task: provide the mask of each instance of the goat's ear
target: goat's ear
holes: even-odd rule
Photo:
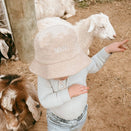
[[[39,103],[37,101],[33,100],[34,99],[30,96],[29,95],[26,101],[26,103],[30,112],[31,112],[33,117],[37,122],[39,120],[40,116],[40,109],[38,107]]]
[[[4,40],[0,40],[0,50],[3,56],[8,59],[8,54],[7,56],[9,48],[7,45]]]
[[[95,22],[92,20],[91,19],[89,27],[88,32],[92,32],[94,30],[95,26]]]
[[[101,12],[98,14],[103,15],[105,15]]]

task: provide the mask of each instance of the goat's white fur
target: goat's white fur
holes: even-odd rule
[[[0,75],[0,79],[6,76],[4,75]]]
[[[4,34],[8,33],[11,34],[12,34],[11,31],[7,30],[9,29],[4,28],[0,28],[0,32]]]
[[[39,101],[37,95],[36,97],[37,92],[33,84],[32,84],[28,82],[26,82],[26,86],[25,84],[26,88],[27,91],[29,95],[30,94],[27,99],[26,102],[27,105],[29,110],[32,114],[34,119],[37,121],[39,120],[40,112],[41,114],[40,110],[35,110],[37,109],[33,107],[35,107],[39,104],[38,101]]]
[[[1,104],[2,106],[10,111],[12,111],[12,105],[13,107],[12,102],[14,99],[15,101],[16,95],[16,91],[9,89],[6,94],[2,100]]]
[[[58,17],[46,17],[48,18],[38,20],[37,22],[38,30],[40,31],[45,29],[46,28],[51,27],[49,26],[62,25],[66,25],[71,27],[72,28],[73,28],[72,24]]]
[[[39,114],[38,116],[39,113],[37,109],[33,107],[37,107],[35,106],[39,104],[39,103],[33,100],[31,96],[29,96],[26,102],[26,103],[28,106],[29,111],[32,112],[33,117],[37,122],[39,119]]]
[[[60,18],[56,17],[51,17],[39,20],[37,23],[39,31],[51,26],[58,25],[66,25],[72,27],[76,30],[78,37],[78,42],[86,54],[89,54],[86,52],[90,52],[88,50],[91,44],[94,37],[96,36],[102,39],[114,39],[114,37],[113,36],[117,35],[116,34],[109,20],[108,16],[102,13],[98,14],[92,15],[91,16],[78,22],[74,25]]]
[[[9,48],[7,45],[4,40],[0,40],[0,50],[3,56],[8,59],[8,54],[7,56]]]
[[[47,17],[54,17],[52,16],[61,17],[68,18],[74,15],[75,15],[76,9],[75,11],[74,2],[73,0],[35,0],[35,6],[36,14],[36,18],[39,19]]]
[[[102,39],[114,39],[114,37],[116,34],[109,20],[108,16],[107,16],[102,13],[98,14],[96,14],[91,16],[84,20],[82,20],[76,24],[75,28],[76,28],[78,34],[79,42],[84,51],[84,52],[88,54],[87,51],[89,48],[92,42],[94,37],[98,37]],[[88,28],[88,32],[87,30]]]

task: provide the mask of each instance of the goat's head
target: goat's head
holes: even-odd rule
[[[114,38],[116,35],[115,31],[111,24],[109,20],[109,17],[106,15],[102,13],[98,14],[97,14],[90,16],[90,25],[88,31],[89,32],[93,32],[94,36],[101,37],[99,38],[106,39],[114,39]]]
[[[8,59],[12,58],[11,57],[16,55],[16,50],[14,42],[12,38],[11,31],[10,33],[7,29],[1,28],[0,29],[0,51],[1,57]]]
[[[61,1],[65,8],[67,12],[66,13],[71,15],[68,17],[68,18],[76,14],[75,6],[75,2],[72,0],[63,0]]]
[[[30,95],[26,89],[26,80],[25,80],[21,77],[17,75],[5,75],[7,76],[0,77],[0,84],[2,84],[2,88],[0,88],[1,93],[0,98],[0,106],[4,113],[6,120],[6,125],[7,129],[11,130],[15,130],[16,131],[22,127],[26,128],[22,130],[24,130],[28,128],[33,125],[36,121],[38,121],[41,115],[40,107],[39,102],[35,99],[33,99],[37,96],[33,97],[31,93]],[[30,90],[32,90],[32,87],[30,87]],[[27,122],[27,118],[29,121],[31,122]],[[28,84],[29,86],[29,81]],[[5,88],[4,86],[5,84]]]

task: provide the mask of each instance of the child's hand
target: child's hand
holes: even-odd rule
[[[79,84],[74,84],[68,88],[69,94],[71,98],[77,96],[79,96],[80,95],[88,92],[89,87],[84,86]]]
[[[108,53],[121,52],[125,51],[126,49],[123,45],[129,41],[127,40],[125,40],[121,42],[115,42],[105,47],[105,51]]]

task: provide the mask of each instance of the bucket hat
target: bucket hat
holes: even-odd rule
[[[34,41],[34,45],[35,53],[34,59],[31,64],[29,68],[31,72],[35,73],[37,75],[42,77],[46,79],[53,79],[68,76],[76,74],[78,72],[87,66],[91,61],[91,60],[82,50],[78,42],[77,35],[73,27],[62,25],[55,25],[38,32],[35,37]]]

